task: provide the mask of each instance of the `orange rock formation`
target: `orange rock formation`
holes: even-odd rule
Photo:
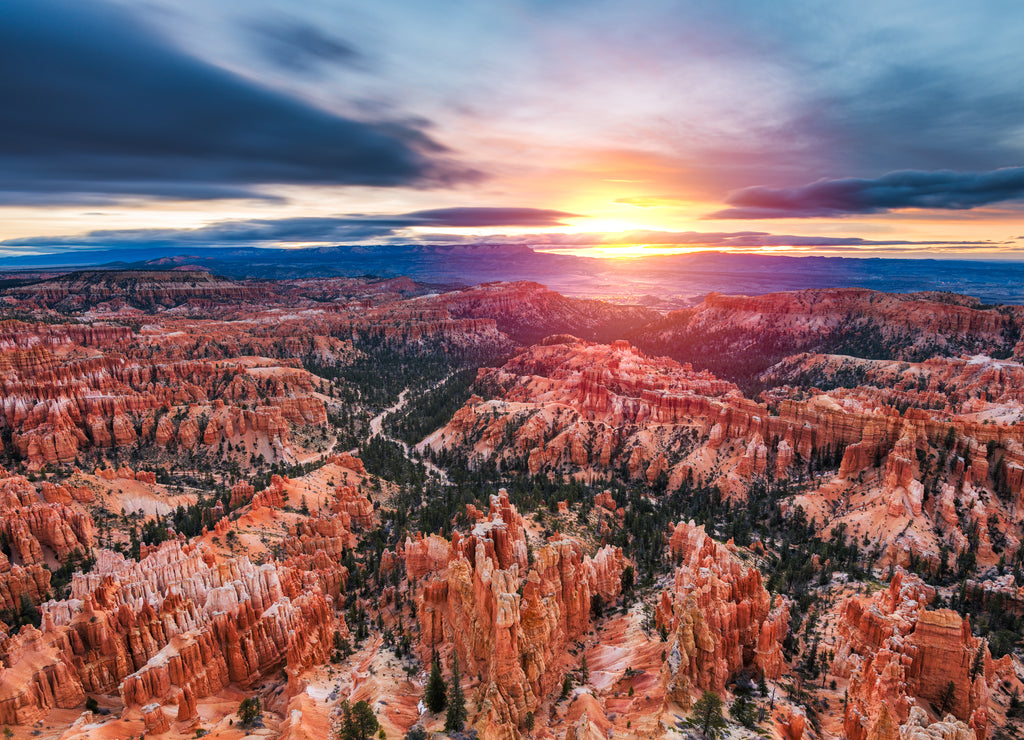
[[[668,654],[662,673],[666,689],[666,700],[689,706],[693,692],[709,689],[723,694],[727,682],[741,670],[754,669],[769,678],[778,678],[783,666],[781,643],[788,629],[788,605],[778,596],[774,605],[762,584],[760,572],[756,568],[743,566],[736,554],[706,535],[702,527],[680,522],[673,530],[669,542],[670,553],[682,563],[676,568],[673,590],[663,592],[657,611],[658,623],[670,631]]]
[[[843,604],[838,625],[839,637],[833,668],[834,674],[851,678],[844,721],[845,732],[850,740],[898,738],[898,726],[909,720],[916,700],[938,706],[950,681],[955,688],[950,713],[974,728],[978,740],[984,740],[988,723],[989,684],[997,674],[1012,670],[1009,656],[993,661],[983,640],[971,636],[969,623],[949,608],[931,611],[926,608],[935,592],[915,576],[897,572],[888,588],[869,598],[852,597]],[[983,667],[972,680],[971,671],[979,647],[983,654]]]
[[[433,650],[456,650],[467,674],[482,676],[480,711],[473,722],[485,738],[518,738],[525,716],[562,682],[567,646],[590,628],[592,594],[611,602],[619,595],[624,561],[619,550],[605,547],[592,559],[584,555],[578,541],[556,538],[537,550],[531,564],[521,518],[504,491],[491,498],[490,513],[465,535],[455,534],[451,543],[439,537],[406,541],[405,550],[407,574],[420,583],[417,595],[421,657],[428,661]]]

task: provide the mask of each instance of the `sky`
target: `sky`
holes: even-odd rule
[[[327,244],[512,243],[593,256],[634,256],[710,249],[764,253],[1024,259],[1024,6],[1017,0],[830,0],[585,0],[379,0],[373,3],[333,0],[3,0],[0,17],[0,256],[159,245],[189,249],[228,244],[297,247]]]

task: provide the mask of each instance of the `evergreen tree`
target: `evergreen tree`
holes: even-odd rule
[[[753,729],[756,725],[757,715],[756,704],[750,700],[747,696],[740,694],[733,702],[730,707],[730,713],[733,719],[749,729]]]
[[[240,703],[237,713],[240,723],[244,727],[253,727],[260,723],[262,719],[262,709],[259,697],[248,697]]]
[[[1019,691],[1015,688],[1008,705],[1007,714],[1007,718],[1019,718],[1024,716],[1024,702],[1021,701]]]
[[[341,703],[342,717],[342,724],[338,736],[339,740],[370,740],[379,728],[379,723],[372,709],[366,701],[362,700],[351,706],[347,700]]]
[[[425,704],[432,713],[437,713],[443,710],[448,702],[446,697],[447,687],[442,675],[440,660],[437,651],[433,650],[430,673],[426,687],[425,696]]]
[[[621,590],[623,594],[627,596],[632,594],[635,580],[635,572],[632,565],[627,565],[623,570],[621,576]]]
[[[939,699],[938,706],[940,715],[945,715],[950,711],[955,703],[956,697],[956,689],[954,681],[950,680],[946,685]]]
[[[566,699],[569,695],[572,690],[573,686],[572,677],[568,674],[566,674],[563,680],[561,694],[560,699]]]
[[[694,705],[692,720],[705,737],[716,737],[725,726],[725,722],[722,712],[722,700],[715,692],[705,691],[702,696]]]
[[[22,592],[20,599],[20,613],[18,622],[21,625],[31,624],[38,629],[42,621],[41,613],[36,605],[31,600],[27,593]]]
[[[452,672],[451,681],[449,685],[447,703],[447,711],[445,723],[445,731],[449,733],[462,731],[468,716],[465,704],[465,698],[461,686],[461,677],[457,653],[453,653]]]
[[[589,670],[585,654],[582,658],[580,668],[580,673],[581,683],[585,684],[589,682]]]
[[[984,669],[984,655],[985,643],[983,639],[980,643],[974,657],[970,671],[970,676],[972,684],[978,675],[983,673]]]

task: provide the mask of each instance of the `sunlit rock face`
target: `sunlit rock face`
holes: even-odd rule
[[[788,604],[780,597],[772,600],[762,584],[760,570],[743,565],[733,550],[707,536],[702,527],[680,522],[674,527],[669,540],[670,554],[677,562],[672,589],[662,592],[657,611],[657,621],[669,634],[668,655],[662,670],[666,699],[689,707],[692,697],[706,689],[724,694],[726,684],[741,671],[749,670],[769,678],[778,678],[784,667],[781,643],[788,629]]]
[[[529,557],[522,518],[503,492],[491,497],[490,510],[464,536],[456,533],[451,542],[435,536],[405,542],[406,571],[417,586],[417,610],[420,621],[420,656],[428,662],[433,651],[458,653],[466,674],[481,676],[485,698],[473,722],[486,738],[518,737],[525,718],[561,683],[566,667],[568,646],[591,628],[591,595],[598,594],[608,603],[619,596],[624,559],[618,548],[604,547],[592,559],[584,554],[580,543],[570,538],[555,537]]]
[[[0,677],[0,721],[19,725],[34,721],[55,707],[72,708],[84,701],[84,693],[119,693],[126,706],[175,703],[188,718],[194,714],[195,699],[217,692],[231,682],[246,687],[285,668],[293,673],[328,660],[334,629],[348,630],[319,586],[317,572],[270,564],[256,566],[246,558],[220,559],[204,548],[173,541],[162,544],[139,562],[103,550],[92,573],[74,576],[71,599],[44,603],[42,631],[26,627],[3,648],[11,661]]]
[[[986,736],[991,687],[1014,674],[1011,656],[993,661],[984,640],[971,636],[969,621],[950,609],[928,610],[928,606],[936,592],[915,576],[897,573],[887,588],[868,597],[851,597],[843,603],[837,629],[839,636],[832,672],[850,679],[844,726],[847,736],[856,740],[867,738],[899,738],[901,732],[912,737],[929,737],[941,728],[928,729],[914,703],[923,702],[940,707],[950,681],[954,688],[948,709],[952,717],[967,724],[981,740]],[[980,648],[983,660],[976,675],[971,674]],[[911,727],[903,730],[898,726],[909,723]]]
[[[323,400],[314,395],[314,378],[291,361],[284,363],[181,359],[173,349],[188,335],[175,331],[173,342],[165,343],[153,333],[137,335],[124,326],[36,325],[8,320],[0,331],[0,368],[4,368],[2,416],[16,454],[35,470],[45,465],[73,463],[87,450],[125,449],[137,444],[192,451],[249,439],[265,440],[270,448],[283,453],[291,446],[289,424],[320,425],[327,421]],[[196,341],[210,341],[210,336],[196,333]]]

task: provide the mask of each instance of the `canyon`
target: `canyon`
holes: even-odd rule
[[[321,737],[343,731],[344,703],[365,702],[387,737],[456,731],[446,714],[425,704],[434,659],[449,690],[457,662],[467,730],[486,740],[697,737],[705,698],[719,697],[731,737],[982,740],[1017,737],[1024,717],[1020,629],[1024,611],[1024,375],[1023,310],[941,293],[888,294],[849,288],[747,296],[711,294],[689,308],[674,311],[566,297],[530,281],[447,287],[400,278],[229,279],[177,261],[163,270],[51,272],[0,289],[0,720],[17,738],[214,737]],[[262,717],[243,729],[240,705],[255,697]]]

